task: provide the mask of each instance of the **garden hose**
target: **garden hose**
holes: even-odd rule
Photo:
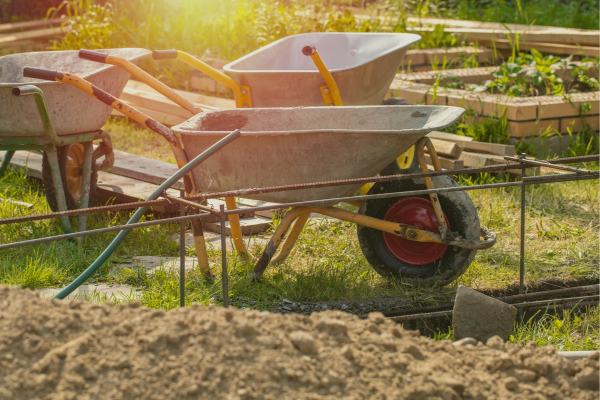
[[[156,200],[161,194],[198,165],[207,159],[223,147],[241,136],[240,130],[236,130],[229,134],[196,157],[180,169],[156,189],[145,201]],[[95,261],[79,276],[75,280],[52,298],[63,299],[86,281],[99,267],[103,265],[128,235],[131,229],[127,229],[119,232],[115,238],[111,243]],[[140,207],[128,221],[127,225],[135,223],[141,218],[148,209],[148,207]]]

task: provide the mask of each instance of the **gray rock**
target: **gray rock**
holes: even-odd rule
[[[506,341],[509,337],[513,330],[515,318],[517,314],[516,308],[493,298],[461,285],[458,289],[454,306],[453,315],[453,326],[455,339],[471,338],[486,343],[488,339],[496,335]]]
[[[283,299],[283,302],[286,303],[290,304],[294,304],[294,302],[287,299]]]
[[[348,306],[346,304],[342,304],[341,309],[344,310],[348,309]]]

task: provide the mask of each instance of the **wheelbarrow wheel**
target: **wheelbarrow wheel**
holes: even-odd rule
[[[476,250],[438,244],[409,241],[381,231],[358,225],[358,237],[362,252],[373,268],[381,275],[413,283],[446,285],[464,273],[476,255]],[[409,224],[439,234],[437,221],[429,195],[380,199],[371,199],[364,202],[360,208],[359,213],[370,217]],[[478,215],[474,205],[467,193],[462,190],[438,195],[449,229],[467,240],[475,240],[479,238],[480,226]],[[427,189],[423,179],[414,179],[376,183],[367,194],[402,192]],[[455,181],[446,176],[432,177],[435,188],[445,188],[459,186]],[[419,172],[415,169],[404,172]]]
[[[79,171],[84,159],[84,150],[83,145],[77,143],[69,145],[61,146],[57,147],[57,155],[62,182],[65,190],[65,197],[67,209],[72,210],[80,208],[83,189],[83,177]],[[42,172],[42,177],[45,194],[51,210],[55,212],[59,211],[50,165],[45,151],[43,155]],[[91,177],[90,178],[89,206],[94,204],[97,188],[98,168],[92,163]]]

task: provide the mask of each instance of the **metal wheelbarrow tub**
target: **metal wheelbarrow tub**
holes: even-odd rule
[[[104,125],[111,112],[110,107],[72,86],[64,83],[23,77],[23,68],[27,66],[52,70],[68,71],[83,78],[116,97],[120,96],[130,76],[128,72],[115,66],[101,64],[80,59],[77,51],[51,51],[16,54],[0,57],[0,136],[12,136],[21,137],[46,135],[33,96],[16,98],[10,94],[14,87],[26,84],[34,84],[43,90],[55,131],[59,136],[98,130]],[[151,51],[139,48],[125,48],[121,49],[98,50],[102,52],[120,56],[132,62],[151,55]]]
[[[196,186],[202,192],[215,192],[249,188],[257,188],[374,176],[430,131],[445,128],[465,113],[463,108],[446,106],[368,106],[364,107],[331,107],[236,109],[201,113],[171,129],[181,135],[188,158],[195,157],[234,129],[240,129],[243,136],[192,171]],[[363,185],[353,185],[290,191],[249,196],[255,199],[273,202],[289,202],[325,199],[351,195]]]
[[[368,105],[380,105],[410,45],[421,39],[419,35],[404,33],[308,33],[283,38],[224,66],[224,72],[240,84],[251,88],[253,107],[323,106],[323,98],[319,88],[326,84],[310,57],[301,54],[304,46],[313,45],[319,52],[324,62],[336,81],[345,106]]]

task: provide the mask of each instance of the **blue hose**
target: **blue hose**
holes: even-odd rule
[[[223,147],[242,135],[239,130],[235,130],[199,155],[179,170],[156,189],[146,200],[149,201],[157,198],[167,189],[197,166]],[[129,233],[131,229],[120,231],[116,237],[104,251],[84,272],[71,283],[52,298],[63,299],[66,297],[87,280],[113,253]],[[136,223],[144,214],[149,207],[139,207],[127,223],[127,225]]]

